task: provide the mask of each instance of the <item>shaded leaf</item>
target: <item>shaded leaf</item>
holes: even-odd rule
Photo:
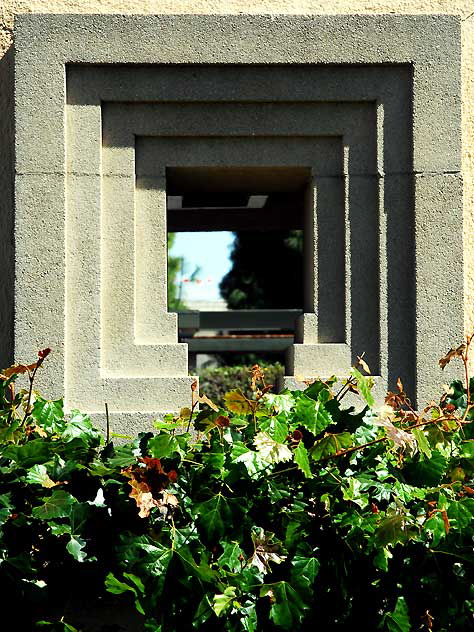
[[[265,533],[262,528],[255,528],[252,533],[252,538],[254,546],[254,552],[250,561],[251,565],[256,567],[259,571],[265,574],[265,573],[271,571],[269,563],[271,562],[279,564],[285,560],[287,556],[283,554],[284,550],[281,542],[275,539],[274,533]]]
[[[266,594],[270,596],[273,603],[270,610],[270,617],[275,624],[280,627],[287,630],[294,630],[299,628],[299,625],[303,618],[304,612],[309,606],[303,602],[297,591],[288,583],[284,581],[280,581],[271,585]],[[264,588],[261,593],[265,594]]]
[[[384,619],[388,632],[410,632],[411,627],[408,608],[404,597],[398,597],[395,608],[392,612],[385,615]]]
[[[311,588],[318,573],[320,564],[318,559],[314,557],[308,557],[297,554],[293,557],[291,564],[292,564],[291,576],[292,584],[296,587]]]
[[[68,517],[72,507],[77,501],[72,495],[65,491],[61,490],[53,492],[52,496],[46,499],[44,504],[38,507],[34,507],[32,511],[32,516],[45,520],[56,518]]]
[[[316,461],[334,456],[341,452],[350,448],[353,444],[353,438],[351,434],[347,432],[334,434],[327,434],[321,439],[315,442],[314,446],[310,449],[309,453],[312,459]]]
[[[217,542],[231,525],[233,521],[232,511],[228,501],[222,494],[219,494],[196,506],[197,518],[197,524],[204,533],[209,541]]]

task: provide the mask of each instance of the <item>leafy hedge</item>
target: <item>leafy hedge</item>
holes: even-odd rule
[[[143,630],[156,632],[207,631],[263,632],[282,630],[386,630],[392,632],[427,630],[464,632],[473,629],[474,409],[471,402],[474,380],[456,381],[447,393],[418,413],[412,409],[399,380],[397,392],[388,394],[385,406],[377,410],[370,392],[371,380],[363,360],[337,394],[332,391],[334,381],[312,383],[306,390],[269,394],[264,375],[256,365],[251,375],[252,399],[235,390],[226,395],[224,410],[193,389],[190,408],[156,423],[156,434],[142,434],[123,446],[104,441],[87,416],[75,411],[66,418],[61,401],[48,401],[33,392],[33,379],[50,350],[44,350],[35,364],[3,370],[0,418],[0,582],[5,610],[16,615],[15,630],[90,630],[79,604],[96,605],[102,602],[135,607]],[[359,391],[367,404],[360,414],[342,406],[347,391]],[[442,363],[459,356],[467,367],[468,342],[449,352]],[[19,375],[27,376],[27,389],[16,390],[15,383]],[[115,630],[104,620],[101,630]]]
[[[224,395],[231,390],[240,390],[248,397],[252,397],[252,391],[250,387],[251,366],[223,366],[221,367],[207,368],[199,370],[199,379],[200,387],[213,402],[220,405],[224,405]],[[265,375],[266,383],[277,386],[284,374],[284,369],[283,364],[277,363],[265,365],[260,365]]]

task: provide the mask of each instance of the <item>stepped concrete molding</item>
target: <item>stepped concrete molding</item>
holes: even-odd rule
[[[350,365],[362,351],[376,376],[378,397],[401,376],[414,400],[422,403],[439,392],[439,383],[450,380],[437,366],[438,355],[463,335],[462,186],[460,170],[460,20],[448,15],[205,16],[201,15],[20,15],[15,25],[15,216],[14,239],[16,270],[14,339],[8,352],[18,360],[29,360],[46,345],[55,351],[38,387],[65,399],[67,408],[80,408],[103,420],[104,403],[108,401],[114,431],[134,432],[159,414],[188,405],[190,396],[186,345],[177,343],[177,316],[166,311],[166,210],[167,176],[198,168],[272,168],[277,175],[299,168],[306,176],[302,198],[305,242],[305,306],[287,363],[288,385],[316,376],[346,375]]]

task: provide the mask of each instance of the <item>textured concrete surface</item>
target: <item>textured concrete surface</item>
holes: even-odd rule
[[[54,17],[19,18],[17,51],[17,206],[24,221],[31,212],[38,239],[54,262],[53,272],[61,279],[64,275],[64,245],[51,253],[64,225],[64,191],[59,191],[67,151],[69,207],[66,258],[67,275],[81,274],[73,245],[79,249],[79,261],[90,268],[91,290],[78,293],[92,309],[99,309],[103,323],[93,322],[94,340],[100,339],[100,352],[90,343],[94,370],[100,373],[100,383],[87,376],[80,389],[93,388],[94,411],[100,411],[100,403],[111,398],[118,414],[135,409],[152,413],[157,402],[174,407],[182,401],[189,386],[182,348],[173,342],[175,323],[167,317],[159,298],[165,285],[163,276],[141,290],[144,320],[138,338],[149,330],[147,296],[156,291],[158,316],[165,318],[158,334],[144,340],[145,349],[125,345],[137,335],[137,321],[130,290],[137,287],[137,268],[130,239],[130,219],[112,209],[123,200],[127,209],[143,194],[152,197],[155,208],[164,208],[164,185],[134,188],[128,147],[104,146],[105,165],[124,159],[125,168],[108,171],[102,181],[105,203],[100,204],[99,178],[100,143],[90,147],[92,161],[81,159],[84,127],[93,126],[97,137],[97,101],[79,90],[68,107],[67,146],[64,142],[64,63],[130,62],[135,63],[218,62],[239,63],[413,64],[413,113],[414,171],[422,173],[414,187],[402,186],[402,201],[416,195],[415,244],[400,225],[392,237],[386,232],[394,213],[384,217],[383,195],[391,193],[390,178],[406,178],[412,167],[401,162],[401,172],[391,171],[390,150],[395,157],[399,143],[393,139],[408,99],[386,95],[373,117],[378,157],[376,173],[360,175],[350,149],[318,169],[319,174],[341,177],[341,166],[348,175],[346,194],[350,208],[365,208],[363,215],[350,213],[347,231],[351,246],[339,270],[350,269],[350,284],[345,296],[346,306],[345,323],[353,348],[365,348],[379,360],[376,369],[386,376],[390,361],[386,343],[394,344],[389,305],[396,302],[389,268],[378,271],[379,252],[393,255],[393,237],[411,242],[417,257],[417,283],[425,283],[426,290],[417,293],[415,314],[410,314],[417,337],[418,379],[430,387],[438,373],[426,368],[427,346],[433,342],[433,324],[437,324],[436,343],[448,346],[463,329],[460,283],[445,297],[443,280],[450,274],[462,280],[460,144],[459,20],[448,16],[405,18],[395,16],[301,17],[200,17],[132,16]],[[50,269],[37,273],[44,288],[45,310],[53,315],[43,326],[59,325],[55,334],[60,344],[66,334],[67,347],[77,343],[71,323],[81,321],[75,316],[64,325],[64,282],[55,282]],[[150,173],[150,165],[167,141],[169,147],[162,156],[172,153],[174,138],[140,141],[136,144],[138,175],[162,179],[163,171]],[[37,343],[34,292],[26,289],[22,298],[26,322],[17,321],[17,337],[24,351]],[[89,195],[91,207],[102,211],[91,217],[91,239],[102,231],[100,247],[87,263],[87,241],[79,232],[81,201]],[[18,220],[17,231],[26,259],[17,258],[19,273],[27,278],[27,264],[38,266],[37,252],[32,253],[29,230]],[[438,226],[456,243],[441,261],[431,259],[439,244]],[[40,217],[29,199],[36,187],[36,194],[50,196],[49,217]],[[268,149],[253,139],[251,149],[267,161],[284,149],[273,139]],[[305,344],[295,363],[304,375],[315,363]],[[154,234],[162,256],[165,252],[163,224],[157,223]],[[241,139],[233,139],[234,149],[223,148],[222,165],[235,155]],[[339,86],[327,82],[319,100],[331,100],[331,91]],[[73,390],[75,382],[66,348],[66,376]],[[125,248],[119,257],[112,243],[118,233]],[[59,180],[57,189],[46,191],[48,177]],[[434,199],[439,207],[433,221],[429,206]],[[430,294],[432,287],[442,300],[433,304]],[[328,318],[326,341],[332,342],[331,324]],[[118,84],[102,85],[104,91],[114,92]],[[76,357],[73,371],[80,371],[80,356]],[[270,80],[266,98],[277,87]],[[205,150],[217,153],[214,140]],[[64,368],[59,361],[56,386]],[[138,43],[134,50],[124,44],[130,40]],[[306,161],[315,162],[309,146]],[[101,278],[101,293],[92,286]],[[309,85],[303,69],[301,85]],[[84,396],[78,389],[70,401]],[[111,265],[101,269],[100,257]],[[176,160],[185,161],[188,148]],[[214,92],[220,92],[221,83],[214,83]],[[174,377],[164,378],[167,366]],[[368,304],[364,298],[381,296]],[[351,81],[342,83],[348,93]],[[315,206],[320,203],[316,186]],[[68,282],[66,296],[74,286]],[[430,392],[419,389],[422,398]],[[233,99],[243,97],[240,89]],[[157,29],[161,38],[152,38]],[[127,277],[135,268],[135,278]],[[163,349],[156,337],[165,341]],[[232,90],[231,80],[224,89]]]
[[[255,0],[250,4],[242,0],[2,0],[0,8],[0,56],[12,45],[14,16],[23,13],[133,13],[154,14],[158,13],[237,14],[245,13],[292,14],[346,14],[350,13],[373,14],[381,13],[420,14],[444,13],[460,16],[461,20],[463,62],[462,67],[463,146],[462,165],[464,188],[464,234],[466,297],[465,302],[465,321],[466,331],[474,331],[474,100],[474,0],[330,0]],[[1,99],[6,94],[0,90]]]

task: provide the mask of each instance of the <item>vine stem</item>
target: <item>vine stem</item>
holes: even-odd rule
[[[42,363],[41,358],[37,363],[32,373],[28,372],[29,384],[29,388],[26,408],[25,410],[25,414],[21,423],[20,427],[23,427],[27,419],[30,415],[30,408],[32,393],[33,385],[37,370]]]

